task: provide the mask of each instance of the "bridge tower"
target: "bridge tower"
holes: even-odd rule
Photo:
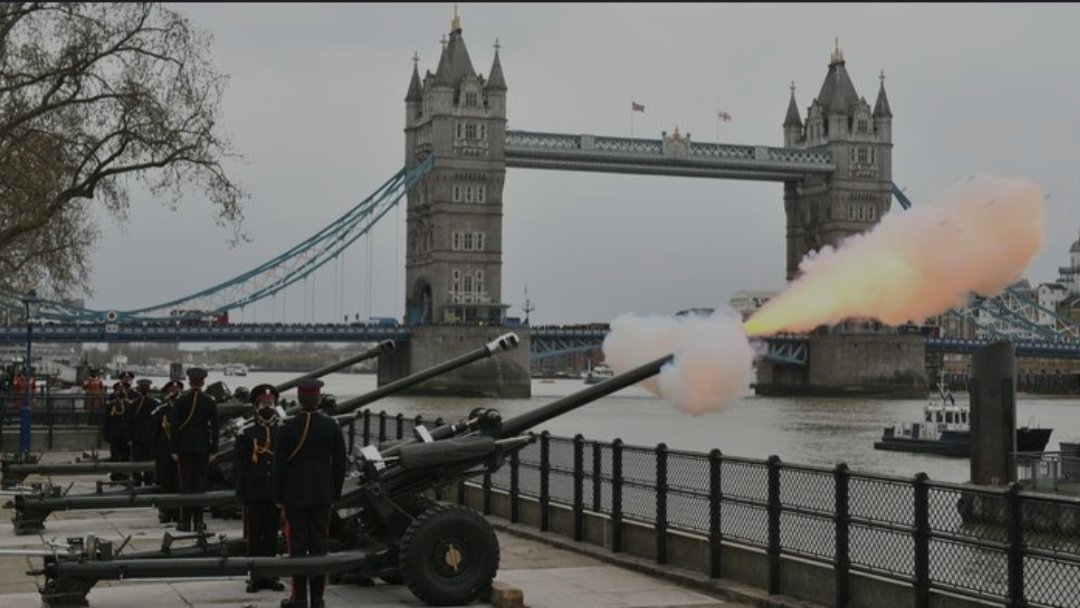
[[[385,379],[423,369],[468,350],[506,331],[502,326],[508,305],[501,302],[502,196],[506,170],[503,150],[506,126],[506,87],[496,42],[493,63],[486,79],[475,71],[463,37],[461,21],[455,10],[448,37],[444,37],[437,69],[420,78],[417,56],[405,100],[405,162],[409,170],[434,153],[435,167],[408,193],[406,215],[406,263],[405,296],[406,324],[411,327],[410,348]],[[530,396],[527,329],[517,351],[467,366],[458,372],[425,384],[427,391],[461,395],[483,394],[506,397]]]
[[[783,125],[785,148],[829,149],[836,170],[828,175],[808,175],[784,183],[787,250],[786,277],[790,281],[798,277],[800,261],[810,252],[837,245],[845,238],[868,230],[889,211],[892,197],[892,114],[881,73],[877,98],[873,107],[857,91],[848,73],[843,53],[837,44],[829,59],[828,71],[817,97],[813,99],[803,120],[796,103],[794,84]],[[759,394],[792,394],[851,395],[859,393],[914,397],[924,394],[926,383],[925,340],[919,335],[874,332],[823,334],[815,332],[808,341],[808,365],[803,367],[767,362],[759,363],[756,390]]]
[[[818,95],[810,104],[804,122],[800,116],[793,86],[785,120],[783,124],[785,146],[793,148],[829,148],[836,167],[835,172],[827,176],[811,175],[784,183],[784,200],[787,222],[787,280],[797,277],[799,263],[808,252],[819,250],[826,245],[836,245],[844,238],[864,231],[877,223],[890,208],[892,181],[892,113],[885,90],[883,72],[876,102],[873,108],[857,92],[845,66],[844,56],[838,45],[831,55],[827,74]]]

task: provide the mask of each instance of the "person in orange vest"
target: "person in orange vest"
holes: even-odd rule
[[[16,375],[12,383],[12,392],[13,396],[11,410],[18,411],[22,409],[24,398],[24,393],[26,385],[24,373],[21,369],[16,372]],[[34,396],[37,390],[35,377],[32,374],[34,370],[31,370],[30,384],[31,408],[34,403]]]
[[[84,406],[84,410],[95,412],[99,410],[102,404],[102,396],[104,392],[104,382],[100,379],[98,370],[94,369],[89,371],[89,378],[84,382],[83,387],[85,393]]]

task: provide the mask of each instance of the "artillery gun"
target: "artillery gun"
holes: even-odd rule
[[[229,507],[235,502],[232,480],[232,467],[234,460],[234,438],[221,441],[209,475],[210,488],[218,490],[200,494],[163,494],[156,488],[131,488],[121,491],[71,495],[55,486],[46,486],[36,492],[19,494],[14,497],[14,512],[12,521],[16,535],[38,533],[44,529],[44,520],[54,511],[88,510],[148,507],[168,508],[184,506]],[[485,345],[454,358],[335,405],[332,411],[341,413],[338,417],[339,422],[355,419],[356,412],[372,402],[473,362],[517,347],[520,341],[516,334],[510,333],[499,337]],[[62,465],[44,465],[60,471],[79,470],[78,466],[90,463],[77,463]],[[109,469],[100,462],[96,471],[103,472]],[[241,430],[246,422],[240,421],[233,425]],[[146,463],[110,463],[125,465],[140,465]]]
[[[118,473],[146,472],[154,470],[154,462],[114,462],[99,460],[96,454],[92,454],[87,462],[41,463],[33,458],[23,461],[6,459],[0,463],[0,489],[9,490],[22,484],[28,476],[37,474],[43,476],[68,475],[94,475]],[[393,352],[396,346],[392,339],[381,342],[375,347],[284,382],[274,386],[280,392],[284,392],[296,386],[303,380],[321,377],[382,354]],[[229,419],[247,415],[251,408],[250,403],[240,398],[246,391],[239,388],[234,394],[234,398],[226,399],[218,404],[218,419]],[[221,382],[214,383],[218,388],[209,392],[216,394],[215,400],[228,391]]]
[[[188,578],[214,576],[278,577],[290,575],[343,573],[392,581],[400,579],[417,598],[434,607],[469,603],[488,592],[499,566],[499,543],[488,520],[463,505],[433,502],[428,496],[431,491],[498,470],[509,456],[535,440],[535,435],[521,435],[540,424],[655,375],[673,359],[668,355],[524,414],[505,420],[493,409],[475,409],[466,420],[429,430],[421,425],[414,428],[414,437],[391,445],[364,446],[331,517],[331,554],[317,557],[240,557],[241,543],[223,538],[215,546],[207,542],[183,550],[185,557],[173,549],[115,556],[110,543],[97,539],[93,544],[70,538],[67,549],[43,556],[43,567],[28,573],[46,577],[40,593],[45,607],[86,606],[86,595],[98,581],[139,578]]]

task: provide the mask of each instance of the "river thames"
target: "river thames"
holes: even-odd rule
[[[853,470],[903,476],[926,472],[932,480],[962,482],[969,478],[968,459],[875,450],[873,445],[887,425],[920,420],[925,400],[896,400],[757,397],[749,391],[728,410],[695,416],[684,413],[635,385],[546,423],[536,430],[547,430],[554,435],[571,436],[579,432],[587,439],[610,441],[617,437],[629,444],[651,447],[663,441],[669,448],[705,452],[717,448],[729,455],[763,459],[775,454],[785,462],[830,467],[845,461]],[[532,380],[532,399],[470,399],[404,396],[391,396],[370,405],[369,410],[411,416],[462,418],[474,407],[491,407],[500,410],[505,417],[518,414],[587,388],[581,379]],[[1080,398],[1019,395],[1016,424],[1054,428],[1046,451],[1058,451],[1060,441],[1080,441]],[[377,388],[374,374],[334,374],[323,377],[324,392],[336,395],[339,401]],[[222,381],[230,388],[287,381],[295,375],[284,372],[252,372],[243,378],[212,373],[207,382]],[[283,395],[295,400],[295,390]]]

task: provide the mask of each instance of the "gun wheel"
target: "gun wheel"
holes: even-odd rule
[[[464,506],[453,504],[437,504],[415,519],[402,537],[399,549],[399,570],[404,583],[417,598],[432,606],[451,606],[469,603],[488,593],[500,563],[498,541],[490,524],[480,515]]]

